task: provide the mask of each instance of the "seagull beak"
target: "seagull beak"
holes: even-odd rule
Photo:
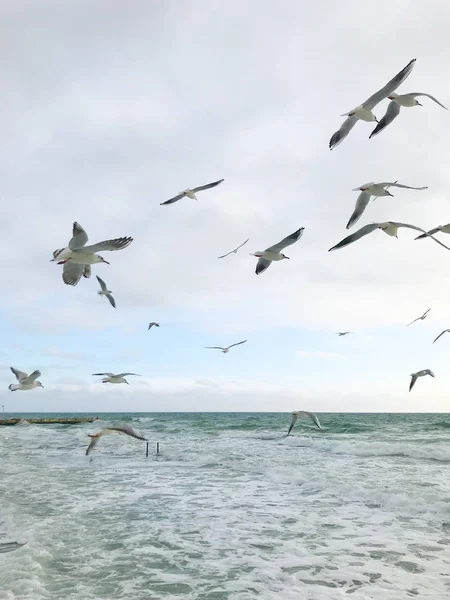
[[[109,265],[111,264],[108,262],[109,261],[104,260],[103,261],[103,262]]]
[[[284,256],[285,259],[290,259],[290,257]]]

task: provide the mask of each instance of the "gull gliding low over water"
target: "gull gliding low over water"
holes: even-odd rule
[[[433,343],[434,343],[443,335],[448,332],[450,332],[450,329],[446,329],[444,330],[434,339]]]
[[[429,369],[425,369],[411,374],[411,380],[409,388],[409,391],[411,391],[417,379],[424,376],[429,375],[434,378],[435,377],[434,373],[430,370]]]
[[[233,250],[224,255],[218,257],[218,259],[221,259],[230,255],[231,254],[235,253],[236,254],[240,248],[246,244],[249,240],[250,238],[247,239],[247,240]]]
[[[235,346],[240,345],[246,342],[248,340],[243,340],[243,341],[233,344],[227,347],[204,347],[207,349],[218,349],[222,351],[222,353],[228,353],[231,348]]]
[[[118,434],[122,433],[135,438],[142,441],[148,441],[147,439],[140,435],[131,427],[124,425],[126,426],[104,428],[99,432],[95,434],[87,434],[92,439],[86,451],[86,456],[89,455],[90,451],[97,445],[100,439],[103,435],[112,434]]]
[[[164,202],[160,203],[160,205],[167,205],[172,204],[178,201],[184,197],[188,197],[192,199],[198,200],[196,196],[197,192],[213,188],[222,183],[225,180],[223,179],[201,186],[196,187],[192,189],[188,188],[180,193],[174,197]]]
[[[329,145],[330,151],[340,144],[359,120],[363,120],[369,122],[377,120],[372,111],[375,106],[384,99],[393,93],[395,89],[401,85],[410,74],[417,59],[413,59],[392,79],[382,88],[375,93],[359,106],[341,116],[349,116],[342,124],[339,130],[334,133],[330,140]]]
[[[40,387],[45,388],[40,381],[36,381],[41,375],[41,371],[36,370],[29,375],[26,373],[12,367],[10,367],[11,370],[16,377],[19,383],[17,384],[10,384],[8,390],[13,391],[21,390],[25,391]]]
[[[417,96],[424,96],[429,98],[446,110],[449,110],[434,97],[425,93],[409,93],[400,95],[393,93],[388,96],[391,101],[388,106],[385,114],[370,135],[369,139],[375,136],[385,129],[399,114],[401,107],[405,107],[422,106],[416,99]]]
[[[101,383],[107,383],[118,384],[123,383],[130,384],[125,378],[125,376],[130,375],[137,376],[141,376],[141,375],[133,373],[126,372],[126,373],[115,374],[111,373],[101,373],[91,374],[94,376],[105,376]]]
[[[116,304],[114,299],[112,295],[112,291],[108,290],[106,285],[104,281],[98,276],[96,276],[97,279],[102,289],[97,292],[100,296],[105,296],[113,307],[116,308]]]
[[[320,422],[318,418],[314,413],[307,411],[295,411],[291,413],[292,417],[291,423],[288,431],[287,436],[290,434],[298,418],[298,417],[302,417],[305,416],[311,419],[316,426],[320,429],[322,429]]]
[[[102,251],[116,251],[126,248],[133,241],[133,237],[124,237],[103,241],[93,245],[87,246],[88,236],[84,229],[77,222],[73,222],[73,235],[66,248],[58,249],[53,252],[53,259],[50,260],[64,265],[63,272],[63,280],[65,284],[75,286],[79,281],[82,275],[85,277],[90,277],[90,264],[103,263],[110,264],[105,259],[96,253]]]
[[[258,275],[266,270],[270,265],[272,261],[279,261],[290,258],[283,254],[282,255],[281,250],[297,242],[303,234],[305,228],[302,227],[276,244],[263,251],[258,251],[250,255],[259,258],[255,272]]]
[[[371,182],[363,185],[352,190],[353,191],[361,191],[356,201],[355,208],[347,224],[346,228],[348,229],[354,225],[358,221],[365,210],[370,200],[371,196],[379,197],[386,196],[394,196],[386,189],[389,187],[393,187],[417,190],[422,190],[427,189],[427,186],[423,187],[413,187],[400,184],[396,182],[385,182],[379,183]]]
[[[431,310],[431,307],[430,309],[426,310],[424,314],[421,316],[415,319],[411,322],[408,325],[408,326],[419,320],[425,320],[428,314]]]
[[[330,252],[344,247],[379,229],[390,236],[398,238],[398,229],[402,227],[425,233],[425,230],[413,225],[396,222],[383,222],[379,223],[374,223],[366,225],[352,234],[346,237],[328,251]],[[450,251],[450,249],[432,236],[428,236],[437,243]]]

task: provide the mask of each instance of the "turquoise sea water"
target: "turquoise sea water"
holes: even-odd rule
[[[324,600],[343,598],[393,600],[417,597],[438,600],[450,598],[450,414],[319,414],[324,430],[318,431],[309,420],[298,422],[290,437],[286,437],[291,415],[284,413],[176,413],[116,414],[98,414],[104,421],[76,426],[23,424],[0,428],[0,541],[28,541],[27,545],[14,552],[0,555],[0,599],[55,600],[127,599],[140,600],[176,599],[235,600],[267,599]],[[128,423],[150,439],[150,456],[145,458],[145,443],[125,436],[102,437],[92,456],[85,457],[89,434],[113,423]],[[156,442],[160,442],[160,456],[156,456]]]

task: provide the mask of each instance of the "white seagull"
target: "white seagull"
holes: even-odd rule
[[[222,258],[226,257],[231,254],[234,253],[236,254],[240,248],[246,244],[249,240],[251,238],[248,238],[245,242],[240,245],[233,250],[224,255],[218,257],[218,259],[222,259]]]
[[[306,411],[295,411],[291,413],[292,415],[292,419],[287,435],[288,437],[291,432],[298,418],[298,417],[302,417],[305,416],[310,418],[316,426],[320,429],[322,429],[320,422],[318,418],[314,413]]]
[[[353,333],[349,331],[345,331],[347,332],[337,332],[337,335],[339,336],[343,336]]]
[[[424,320],[427,316],[431,309],[430,307],[430,309],[426,310],[424,314],[421,316],[415,319],[411,322],[408,325],[408,326],[419,320]]]
[[[44,387],[40,381],[36,381],[41,375],[41,371],[36,370],[29,375],[26,373],[12,367],[10,367],[11,370],[16,377],[19,383],[17,384],[10,384],[8,389],[11,391],[23,390],[25,391],[33,389],[39,387]]]
[[[125,373],[116,374],[110,373],[101,373],[91,374],[94,376],[105,376],[101,383],[108,383],[117,384],[124,383],[129,384],[125,377],[126,375],[142,376],[134,373],[130,373]]]
[[[413,225],[396,222],[382,222],[380,223],[374,223],[366,225],[354,233],[348,236],[336,245],[329,249],[329,251],[333,251],[342,248],[379,229],[386,233],[387,235],[398,238],[398,229],[402,227],[425,233],[426,232],[422,229]],[[450,249],[432,236],[430,236],[434,241],[448,250]]]
[[[114,308],[116,308],[116,304],[114,299],[112,295],[112,291],[108,290],[106,285],[104,281],[98,276],[96,276],[101,288],[102,289],[97,292],[100,296],[106,296],[110,303]]]
[[[160,325],[161,324],[154,322],[150,322],[148,326],[148,330],[149,330],[154,326],[158,327],[159,329]]]
[[[363,120],[369,122],[377,120],[372,111],[375,106],[384,99],[393,93],[395,89],[401,85],[410,74],[417,59],[412,59],[404,69],[403,69],[381,89],[371,96],[361,105],[341,116],[349,117],[344,121],[339,130],[334,133],[330,140],[329,145],[330,150],[340,144],[357,122],[359,120]]]
[[[259,251],[250,254],[259,258],[255,272],[257,275],[264,272],[270,265],[272,261],[279,261],[290,258],[283,254],[282,255],[281,250],[297,242],[303,234],[305,227],[300,228],[276,244],[263,251]]]
[[[28,542],[22,543],[20,543],[15,541],[13,542],[6,542],[0,543],[0,553],[6,553],[14,551],[24,546]]]
[[[434,343],[443,335],[448,332],[450,332],[450,329],[446,329],[444,330],[434,339],[433,343]]]
[[[66,248],[58,249],[53,252],[53,259],[50,260],[64,265],[63,272],[63,281],[68,285],[76,286],[82,275],[85,277],[90,277],[91,270],[89,265],[99,263],[103,263],[110,264],[104,258],[96,253],[100,251],[114,251],[124,249],[133,241],[133,237],[123,237],[104,241],[87,247],[88,235],[78,222],[73,222],[73,235]]]
[[[228,353],[231,348],[238,345],[245,343],[248,340],[244,340],[244,341],[239,342],[231,345],[227,347],[204,347],[207,349],[218,349],[222,351],[222,353]]]
[[[385,114],[370,135],[369,139],[378,134],[382,131],[399,115],[401,107],[405,107],[422,106],[416,99],[417,96],[424,96],[429,98],[446,110],[449,110],[434,97],[425,93],[409,93],[400,95],[393,93],[388,96],[391,101],[388,106]]]
[[[99,432],[95,434],[87,434],[92,439],[86,451],[86,456],[89,455],[90,451],[97,445],[100,439],[103,435],[110,434],[123,433],[130,436],[143,441],[148,441],[147,439],[141,436],[131,427],[124,425],[126,426],[104,428]]]
[[[435,377],[434,373],[430,370],[429,369],[425,369],[411,374],[411,380],[409,388],[409,391],[411,391],[418,377],[422,377],[428,375],[432,376],[433,378]]]
[[[389,187],[393,187],[417,190],[422,190],[427,189],[427,186],[423,187],[415,187],[398,184],[396,180],[395,182],[386,182],[378,183],[372,182],[364,184],[363,185],[353,189],[352,191],[361,191],[357,199],[354,211],[349,220],[346,227],[348,229],[354,225],[360,218],[369,203],[371,196],[379,197],[386,196],[394,196],[386,189]]]
[[[188,188],[178,194],[174,197],[164,202],[160,203],[160,205],[167,205],[172,204],[180,200],[181,198],[186,197],[197,200],[196,194],[197,192],[209,189],[215,187],[220,184],[225,180],[223,179],[214,182],[193,188],[192,189]]]
[[[436,233],[440,233],[438,232],[449,234],[450,232],[450,223],[445,225],[440,225],[419,236],[414,239],[424,239],[427,237],[434,235]]]

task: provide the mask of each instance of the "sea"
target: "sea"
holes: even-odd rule
[[[450,414],[318,414],[324,429],[318,430],[310,420],[299,420],[288,438],[289,413],[119,413],[98,415],[103,421],[78,425],[32,425],[0,426],[0,541],[28,542],[16,551],[0,555],[0,600],[97,600],[102,599],[163,600],[330,600],[350,598],[357,600],[404,600],[408,598],[447,600],[450,596]],[[104,436],[90,456],[85,456],[89,433],[117,424],[129,424],[150,440],[148,444],[124,435]],[[2,414],[1,418],[34,416]]]

